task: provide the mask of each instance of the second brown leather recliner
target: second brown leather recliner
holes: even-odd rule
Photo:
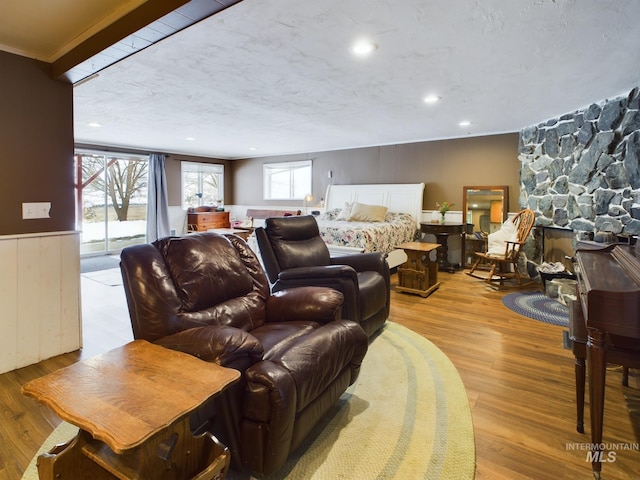
[[[272,218],[265,219],[265,226],[256,229],[255,234],[263,264],[274,292],[293,287],[307,285],[326,286],[342,292],[345,298],[343,305],[343,317],[358,321],[367,334],[371,336],[383,326],[389,316],[390,300],[390,273],[385,252],[371,252],[331,258],[327,245],[322,241],[316,219],[311,216],[298,216],[294,217]]]

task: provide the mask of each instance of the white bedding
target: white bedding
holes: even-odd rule
[[[424,183],[418,184],[377,184],[355,185],[329,185],[326,194],[326,213],[317,218],[321,234],[332,255],[336,256],[358,252],[382,251],[388,254],[387,260],[391,269],[405,262],[407,258],[403,250],[396,249],[399,244],[419,238],[424,187]],[[370,205],[381,205],[388,208],[384,222],[360,222],[336,221],[337,214],[346,204],[355,202]]]
[[[367,252],[378,251],[388,253],[396,249],[399,244],[415,240],[420,232],[416,228],[416,222],[411,215],[404,213],[387,213],[384,222],[359,222],[334,220],[341,209],[334,209],[323,214],[316,219],[319,227],[320,233],[325,243],[330,246],[357,248]]]

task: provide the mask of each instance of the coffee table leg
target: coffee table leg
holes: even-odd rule
[[[50,451],[39,456],[37,460],[37,464],[38,476],[40,480],[60,480],[64,479],[83,480],[113,480],[115,477],[110,474],[85,456],[82,450],[87,441],[92,439],[89,434],[80,430],[76,436],[66,443],[54,446]]]
[[[141,445],[118,454],[114,452],[101,442],[95,441],[83,448],[83,454],[119,479],[141,478],[148,479],[179,480],[189,479],[206,480],[224,478],[230,463],[230,455],[228,449],[208,433],[196,436],[191,433],[189,417],[187,416],[150,438]]]
[[[227,448],[208,432],[198,436],[192,436],[188,417],[175,424],[164,433],[149,440],[139,447],[121,454],[116,454],[103,443],[94,439],[87,432],[80,430],[76,436],[65,444],[57,445],[48,452],[39,456],[37,463],[39,480],[110,480],[127,478],[159,478],[175,480],[191,479],[204,480],[219,480],[225,477],[230,465],[230,454]]]

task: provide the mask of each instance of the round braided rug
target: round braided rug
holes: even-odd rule
[[[568,327],[569,323],[569,311],[568,307],[554,299],[547,296],[539,292],[516,292],[504,296],[502,299],[503,304],[508,308],[513,311],[524,316],[547,323],[560,326]]]
[[[446,355],[428,340],[406,328],[388,321],[382,332],[372,341],[362,366],[359,378],[342,396],[308,438],[291,456],[282,468],[267,479],[366,480],[383,479],[472,480],[475,475],[475,445],[471,413],[465,388],[456,369]],[[40,451],[47,451],[54,445],[68,440],[78,429],[64,422],[51,434]],[[22,480],[37,479],[34,459]],[[227,478],[231,480],[250,478],[230,470]]]

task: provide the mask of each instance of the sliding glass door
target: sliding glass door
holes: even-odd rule
[[[148,161],[146,157],[132,155],[94,152],[76,152],[77,227],[81,232],[81,255],[118,252],[125,246],[144,242],[146,234],[146,216],[148,169]]]

